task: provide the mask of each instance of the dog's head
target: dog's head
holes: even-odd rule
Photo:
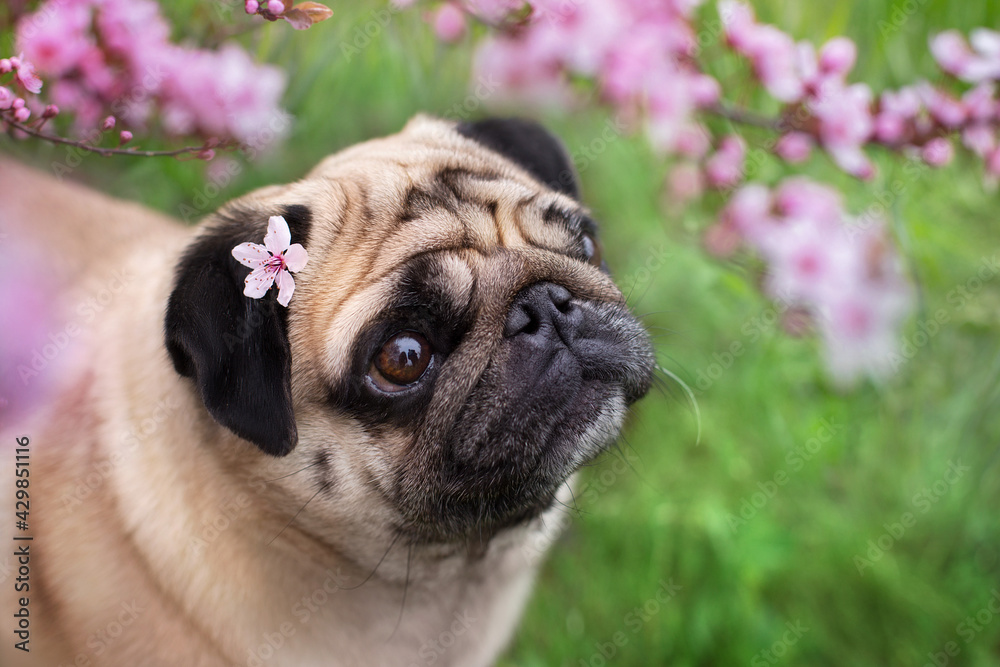
[[[648,390],[653,360],[648,335],[626,307],[602,260],[596,225],[580,202],[571,164],[559,143],[536,124],[511,119],[457,124],[420,117],[395,136],[358,145],[326,159],[299,183],[263,189],[229,204],[209,220],[181,260],[166,317],[166,345],[178,373],[192,378],[209,413],[217,422],[259,449],[243,448],[239,455],[273,467],[277,456],[300,472],[276,482],[295,498],[313,501],[297,520],[319,532],[337,516],[387,525],[416,541],[445,542],[491,533],[539,514],[552,503],[557,490],[580,465],[594,458],[616,438],[628,407]],[[296,279],[296,292],[287,310],[275,303],[274,291],[259,301],[242,295],[247,270],[230,255],[235,244],[260,241],[271,215],[283,215],[311,258]]]

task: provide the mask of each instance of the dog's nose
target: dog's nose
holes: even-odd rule
[[[504,330],[504,337],[511,338],[517,336],[535,337],[555,342],[560,339],[568,346],[575,336],[582,321],[582,314],[579,307],[573,304],[570,292],[562,286],[547,282],[539,282],[522,289],[516,296],[507,317]]]

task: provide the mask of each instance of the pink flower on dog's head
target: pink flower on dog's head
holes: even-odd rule
[[[283,306],[287,307],[295,289],[294,280],[291,274],[304,268],[308,260],[307,252],[301,244],[291,244],[291,234],[287,223],[282,216],[271,216],[269,220],[268,229],[263,246],[255,243],[244,243],[233,248],[232,255],[242,264],[253,269],[245,281],[244,295],[253,298],[262,298],[273,284],[277,283],[279,290],[277,301]]]

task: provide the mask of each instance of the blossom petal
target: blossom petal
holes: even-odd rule
[[[268,230],[264,240],[264,244],[267,250],[274,255],[278,255],[288,249],[291,241],[290,231],[286,221],[282,216],[271,216],[269,219]]]
[[[264,246],[249,242],[238,245],[231,251],[234,258],[238,260],[241,264],[250,268],[257,269],[261,267],[266,262],[271,259],[271,255]]]
[[[245,280],[245,284],[244,295],[253,298],[262,298],[270,288],[275,280],[275,276],[274,272],[262,267],[254,270]]]
[[[279,293],[277,299],[278,303],[283,306],[287,307],[295,288],[294,279],[288,270],[282,270],[278,272],[276,279],[279,289]]]
[[[292,244],[284,253],[285,262],[288,270],[292,272],[298,272],[305,266],[308,260],[308,254],[304,247],[300,244]]]

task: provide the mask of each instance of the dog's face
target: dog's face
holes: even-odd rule
[[[628,406],[648,390],[653,361],[648,335],[628,310],[602,262],[594,223],[578,200],[570,164],[558,143],[539,126],[519,121],[491,121],[460,125],[418,117],[399,135],[362,144],[330,157],[298,184],[266,188],[230,204],[209,220],[180,263],[166,318],[167,347],[177,371],[193,379],[212,418],[257,448],[232,447],[218,456],[272,478],[276,471],[300,471],[272,482],[304,508],[295,521],[315,534],[335,540],[334,526],[350,522],[400,534],[417,543],[453,543],[486,536],[539,514],[553,502],[556,491],[580,465],[594,458],[617,436]],[[246,241],[259,242],[270,215],[283,215],[310,256],[287,311],[274,302],[274,292],[258,301],[242,295],[246,270],[231,257],[231,247]]]

